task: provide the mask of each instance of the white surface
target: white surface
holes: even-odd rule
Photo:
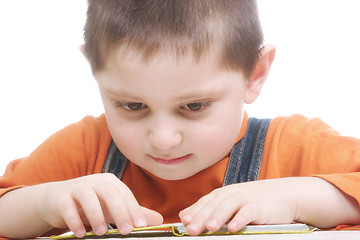
[[[31,0],[1,0],[0,5],[0,27],[1,31],[0,46],[0,175],[9,161],[27,155],[46,138],[54,132],[86,115],[99,115],[103,111],[96,84],[91,75],[89,67],[77,48],[82,42],[82,30],[85,20],[86,0]],[[359,88],[360,80],[359,66],[360,20],[360,0],[259,0],[260,13],[267,42],[276,44],[278,50],[274,66],[261,96],[256,103],[248,107],[249,115],[261,117],[272,117],[300,113],[312,117],[318,116],[345,135],[360,137],[360,116],[357,111],[360,100]]]

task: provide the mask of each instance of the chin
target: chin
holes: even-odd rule
[[[162,180],[173,181],[183,180],[191,177],[197,173],[182,173],[182,174],[177,172],[175,173],[170,172],[172,171],[168,171],[165,175],[164,172],[163,172],[159,174],[153,174],[159,178],[164,179]]]

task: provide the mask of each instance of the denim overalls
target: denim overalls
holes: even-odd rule
[[[240,141],[236,143],[231,152],[229,161],[224,180],[223,186],[241,182],[254,181],[258,179],[259,172],[262,158],[266,135],[271,119],[265,119],[249,118],[246,133]],[[126,158],[118,149],[113,140],[109,147],[108,151],[102,171],[104,173],[113,173],[120,179],[121,179],[128,160]]]

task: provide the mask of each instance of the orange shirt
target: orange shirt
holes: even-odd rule
[[[290,117],[278,117],[271,122],[266,138],[263,158],[260,171],[259,179],[265,179],[296,176],[318,176],[330,182],[355,199],[360,205],[360,140],[354,138],[341,136],[319,119],[308,119],[300,115],[294,115]],[[22,186],[70,179],[82,176],[101,172],[111,139],[104,115],[97,118],[87,116],[79,122],[71,125],[51,136],[30,155],[26,158],[13,161],[8,166],[5,173],[0,179],[0,196],[8,191]],[[122,180],[132,191],[140,204],[162,213],[166,222],[177,222],[179,211],[197,201],[200,197],[221,186],[227,166],[228,157],[212,166],[187,179],[175,181],[166,181],[158,178],[131,163],[127,166]],[[238,137],[240,140],[246,131],[247,121],[246,114]]]

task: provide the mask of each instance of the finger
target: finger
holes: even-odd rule
[[[80,216],[78,212],[78,209],[75,202],[74,201],[70,196],[64,196],[60,199],[59,204],[59,212],[61,212],[63,218],[66,224],[71,231],[79,238],[84,236],[86,232],[86,231]]]
[[[199,211],[194,215],[192,215],[192,221],[187,225],[187,229],[190,234],[193,235],[197,235],[199,234],[206,229],[213,231],[215,231],[219,229],[223,224],[223,222],[221,222],[216,218],[212,217],[214,216],[214,211],[216,211],[222,206],[222,202],[226,199],[226,195],[224,194],[218,195],[220,194],[212,194],[212,196],[208,198],[208,200],[203,204],[201,208],[197,209]],[[220,211],[223,209],[218,210]]]
[[[217,201],[217,205],[214,205],[213,208],[214,209],[210,216],[209,216],[205,226],[209,230],[214,232],[219,230],[222,226],[238,212],[241,207],[241,202],[242,200],[237,196],[232,195],[225,198],[218,202]]]
[[[95,191],[92,187],[83,187],[83,188],[73,193],[73,196],[75,200],[76,200],[83,210],[85,215],[89,222],[93,230],[96,235],[103,235],[107,231],[107,227],[102,209],[99,198],[98,197]]]
[[[124,200],[126,204],[127,210],[130,216],[131,221],[135,228],[136,227],[144,227],[148,225],[147,219],[137,201],[130,190],[126,187],[126,190],[123,196]]]
[[[103,205],[103,209],[107,209],[107,213],[111,216],[113,220],[122,234],[127,234],[131,232],[133,226],[138,227],[143,227],[148,225],[148,219],[154,224],[161,224],[163,220],[162,216],[154,211],[149,210],[145,212],[148,215],[145,215],[143,210],[139,205],[133,194],[129,188],[117,178],[113,175],[105,174],[103,176],[107,183],[107,188],[102,185],[98,191],[99,197],[101,198]]]
[[[117,188],[113,186],[104,186],[97,191],[97,195],[99,200],[107,223],[108,222],[115,223],[120,233],[124,235],[128,234],[132,231],[133,227],[130,215],[126,205],[126,202],[123,197],[121,192]]]
[[[197,202],[183,210],[179,213],[179,216],[183,224],[186,225],[190,224],[194,219],[194,218],[198,213],[202,211],[203,207],[209,202],[211,198],[210,194],[208,195],[206,195],[200,198]]]
[[[103,209],[107,209],[107,215],[110,215],[117,227],[120,233],[124,235],[128,234],[132,231],[133,227],[140,227],[147,226],[147,220],[142,211],[138,203],[132,193],[128,188],[128,187],[116,179],[114,183],[108,187],[103,187],[98,190],[98,194],[103,206]]]
[[[163,223],[163,216],[159,213],[153,210],[143,207],[140,206],[140,208],[143,214],[147,220],[148,225],[150,226],[159,225]]]
[[[118,194],[122,194],[121,195],[124,200],[125,206],[127,207],[127,211],[129,215],[131,220],[131,224],[136,227],[143,227],[148,225],[147,220],[142,211],[135,197],[132,192],[127,186],[117,178],[113,177],[112,179],[115,183],[118,190]]]
[[[108,207],[110,210],[109,214],[110,214],[117,228],[121,234],[126,235],[130,233],[134,227],[132,222],[129,210],[127,208],[126,204],[127,204],[121,196],[120,198],[118,194],[117,196],[115,196],[110,200],[109,200],[105,203]]]
[[[238,231],[244,227],[248,224],[254,221],[259,218],[259,209],[257,205],[252,203],[248,203],[243,205],[240,209],[235,215],[230,222],[229,222],[227,227],[230,232],[234,232]]]
[[[123,183],[114,175],[109,173],[98,174],[102,181],[102,184],[94,184],[94,187],[99,198],[106,217],[110,216],[120,232],[123,234],[127,234],[131,232],[133,226],[146,225],[146,220],[139,208],[139,206],[135,198],[129,188]],[[132,220],[132,217],[136,219]]]
[[[191,221],[192,220],[192,216],[190,214],[192,206],[190,206],[186,208],[179,212],[179,217],[181,220],[181,221],[184,225],[188,225]]]

